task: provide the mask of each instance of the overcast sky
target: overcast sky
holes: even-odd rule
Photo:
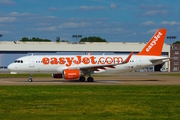
[[[33,37],[46,38],[54,41],[58,35],[62,40],[76,41],[72,37],[73,34],[82,34],[83,37],[90,36],[99,36],[105,39],[110,42],[115,41],[139,42],[140,41],[147,42],[159,27],[167,28],[167,35],[176,35],[179,40],[180,26],[180,0],[0,0],[0,34],[4,34],[2,38],[0,38],[1,41],[10,41],[19,40],[23,37],[27,37],[29,38]]]

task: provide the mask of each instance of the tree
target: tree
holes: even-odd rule
[[[44,39],[44,42],[50,42],[52,41],[48,39]]]
[[[60,42],[60,37],[56,37],[56,42]]]
[[[63,40],[60,42],[68,42],[68,40]]]
[[[106,40],[99,37],[94,36],[90,36],[90,37],[87,38],[87,37],[82,38],[80,41],[81,42],[108,42]]]
[[[48,39],[44,39],[33,37],[31,38],[33,39],[28,39],[27,37],[23,37],[20,41],[25,42],[50,42],[52,41]]]
[[[180,44],[180,41],[177,41],[172,44]]]
[[[36,38],[34,37],[32,37],[32,41],[35,42],[36,40]]]
[[[22,40],[19,40],[23,42],[30,40],[26,37],[23,37]]]

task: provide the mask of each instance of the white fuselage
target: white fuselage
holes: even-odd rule
[[[116,55],[95,55],[97,56],[89,55],[82,55],[62,56],[54,55],[56,56],[51,55],[47,55],[47,56],[42,55],[40,56],[28,56],[22,57],[18,59],[13,63],[8,66],[8,68],[11,72],[18,73],[33,73],[31,74],[38,73],[46,73],[61,74],[64,69],[81,69],[85,68],[90,69],[95,69],[97,66],[97,70],[91,70],[94,71],[90,73],[101,73],[106,74],[106,73],[110,74],[122,72],[132,71],[138,69],[163,63],[163,61],[160,61],[153,63],[150,61],[156,59],[162,59],[166,57],[156,56],[143,56],[133,55],[128,63],[123,64],[123,61],[129,56],[127,55],[120,55],[122,56]],[[106,67],[100,68],[101,64],[102,66],[106,65],[110,65],[110,66]],[[115,67],[111,67],[111,65],[114,66]]]

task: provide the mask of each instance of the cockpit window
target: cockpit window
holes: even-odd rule
[[[23,63],[23,60],[17,60],[15,61],[13,62],[15,63]]]

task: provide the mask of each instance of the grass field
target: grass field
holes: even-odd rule
[[[180,86],[130,86],[126,85],[122,86],[87,86],[82,86],[0,86],[0,119],[19,119],[17,120],[24,119],[48,119],[60,119],[67,120],[71,119],[76,120],[100,120],[109,119],[107,120],[115,119],[115,120],[119,119],[123,120],[130,119],[137,119],[135,120],[144,119],[180,119]]]

